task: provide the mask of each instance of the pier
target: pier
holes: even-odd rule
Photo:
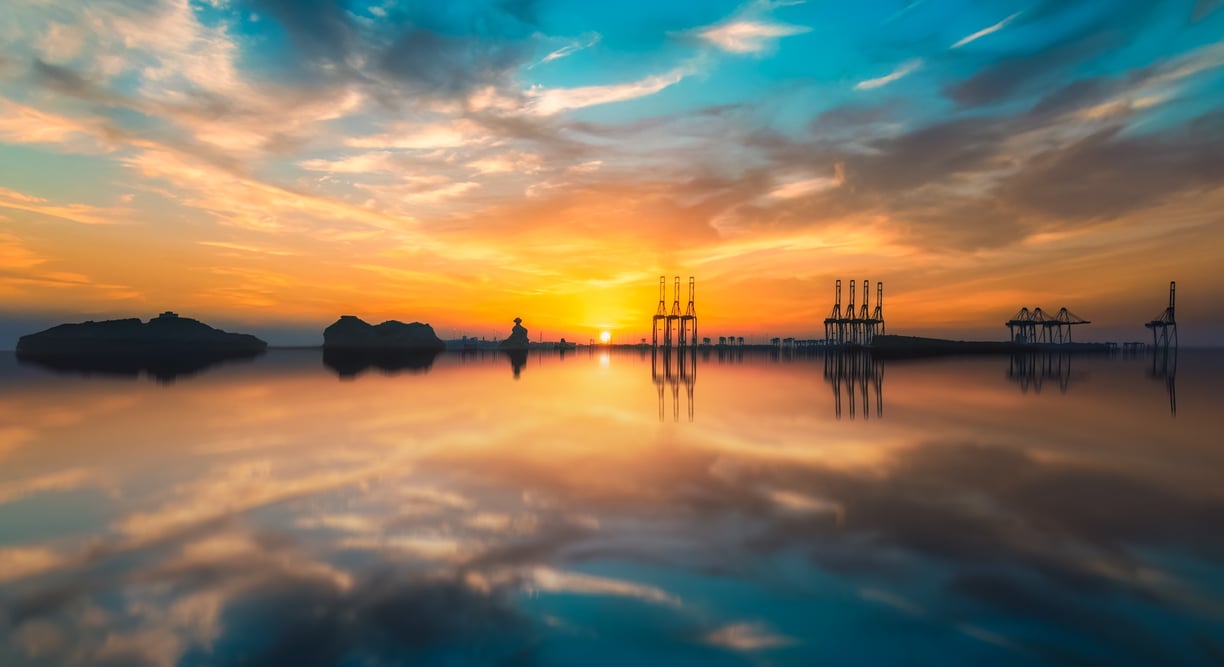
[[[1066,307],[1060,308],[1055,315],[1051,316],[1039,307],[1031,310],[1024,306],[1004,325],[1008,328],[1010,340],[1017,343],[1036,343],[1063,344],[1072,342],[1071,330],[1073,326],[1092,323],[1069,311]]]

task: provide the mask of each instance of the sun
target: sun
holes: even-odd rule
[[[610,343],[611,335],[609,331],[604,331],[599,334],[599,339],[601,343],[606,344]]]

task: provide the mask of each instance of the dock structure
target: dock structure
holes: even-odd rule
[[[876,283],[877,289],[877,295],[875,309],[872,315],[871,320],[872,331],[871,334],[873,340],[876,334],[885,335],[885,325],[882,307],[883,284],[881,280]]]
[[[1133,341],[1129,342],[1123,342],[1120,347],[1121,353],[1123,357],[1137,357],[1141,354],[1146,352],[1149,344],[1142,342]]]
[[[858,343],[858,326],[856,304],[856,281],[852,278],[849,283],[849,298],[847,306],[844,312],[844,323],[847,335],[845,342],[852,344]]]
[[[697,317],[695,305],[695,277],[689,277],[687,308],[682,312],[680,304],[680,277],[675,275],[674,282],[673,302],[669,310],[666,303],[667,282],[665,276],[659,276],[659,300],[655,313],[652,318],[652,347],[657,348],[661,346],[665,348],[675,347],[696,349],[697,341]],[[660,342],[660,328],[664,334]]]
[[[670,338],[670,331],[667,322],[667,310],[665,301],[666,297],[666,280],[665,276],[660,276],[659,281],[659,300],[656,311],[652,319],[652,347],[658,348],[659,344],[659,330],[661,323],[665,331],[665,341]]]
[[[772,355],[788,357],[808,355],[825,349],[825,343],[823,339],[803,339],[791,337],[774,337],[769,340]]]
[[[825,330],[825,346],[843,346],[848,345],[865,346],[871,344],[876,335],[884,332],[884,317],[882,309],[882,282],[877,282],[877,301],[874,311],[870,308],[870,280],[862,281],[862,302],[856,308],[856,280],[849,280],[849,300],[844,310],[841,303],[842,289],[842,281],[838,279],[835,283],[835,301],[829,316],[824,320]]]
[[[685,347],[686,344],[695,347],[697,343],[697,317],[695,309],[695,278],[690,275],[688,287],[688,303],[684,314],[680,316],[680,332],[679,341],[680,347]]]
[[[842,285],[841,280],[837,279],[835,285],[835,298],[834,305],[829,316],[824,320],[826,345],[842,345],[845,341],[845,335],[844,320],[841,307]]]
[[[666,347],[671,348],[673,342],[672,333],[674,324],[679,344],[682,348],[683,344],[683,333],[680,329],[681,319],[680,300],[679,296],[680,282],[679,276],[675,276],[675,282],[674,297],[671,309],[667,316],[667,325]]]
[[[1023,307],[1004,325],[1008,328],[1010,340],[1017,343],[1034,343],[1059,344],[1072,342],[1072,326],[1092,323],[1072,313],[1065,307],[1060,308],[1055,314],[1051,315],[1039,307],[1031,309]]]
[[[1145,324],[1145,327],[1151,329],[1153,333],[1153,348],[1166,350],[1171,347],[1175,349],[1178,344],[1177,326],[1175,316],[1175,281],[1170,281],[1168,305],[1160,316]]]

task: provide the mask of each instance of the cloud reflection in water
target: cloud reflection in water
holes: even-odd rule
[[[718,664],[768,654],[772,663],[980,660],[995,664],[1210,663],[1218,657],[1224,610],[1224,536],[1224,500],[1215,479],[1223,455],[1212,446],[1211,398],[1215,356],[1183,365],[1181,408],[1171,429],[1166,399],[1143,375],[1143,361],[1077,360],[1075,391],[1021,394],[1006,379],[1006,359],[888,365],[886,418],[838,422],[820,359],[703,365],[697,419],[660,423],[648,357],[534,357],[517,381],[502,358],[438,357],[428,374],[366,375],[340,382],[309,352],[283,352],[169,386],[57,377],[0,386],[6,404],[30,432],[2,453],[9,493],[1,499],[0,664],[319,665],[400,662],[431,664],[564,664],[581,655],[601,665],[650,658],[674,664]]]

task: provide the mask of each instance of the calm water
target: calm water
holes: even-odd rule
[[[505,356],[439,356],[428,369],[333,371],[316,351],[275,351],[252,362],[223,365],[174,380],[54,373],[0,355],[0,661],[1,665],[741,665],[1224,665],[1224,418],[1219,411],[1224,354],[1182,351],[1175,382],[1147,359],[1043,359],[1024,366],[1001,358],[875,364],[862,360],[702,359],[666,368],[635,352],[531,356],[518,368]]]

